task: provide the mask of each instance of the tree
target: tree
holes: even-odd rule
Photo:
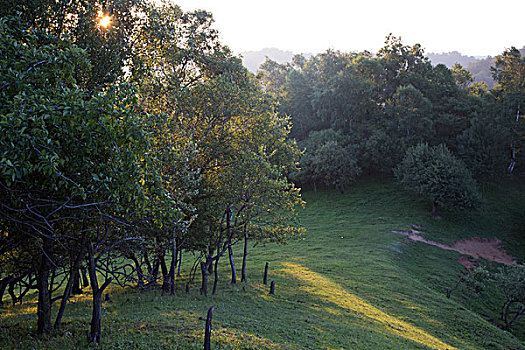
[[[452,67],[451,72],[455,80],[457,85],[464,88],[466,87],[473,82],[472,74],[460,64],[459,63],[455,63]]]
[[[426,144],[421,143],[408,149],[404,158],[400,164],[395,168],[394,173],[398,181],[407,189],[429,197],[433,204],[432,211],[434,218],[438,218],[437,210],[439,206],[454,208],[467,208],[476,206],[479,202],[480,196],[477,190],[476,185],[469,172],[461,161],[460,161],[443,145],[431,147]]]
[[[502,266],[496,270],[488,269],[484,266],[480,266],[470,272],[466,279],[467,285],[476,293],[482,292],[489,286],[495,286],[499,291],[498,295],[503,295],[504,299],[501,307],[500,316],[505,325],[505,329],[510,330],[513,324],[525,314],[525,267],[522,265],[513,265],[509,266]]]
[[[400,135],[405,141],[407,145],[411,146],[430,139],[433,135],[433,123],[431,118],[432,110],[432,105],[430,101],[424,97],[420,90],[419,90],[412,85],[404,86],[398,88],[392,99],[393,103],[392,109],[397,123],[397,128]]]
[[[505,296],[505,300],[502,307],[502,317],[505,323],[506,328],[510,329],[512,325],[517,319],[525,314],[525,269],[523,265],[518,265],[514,266],[509,266],[501,268],[494,276],[495,279],[498,286]]]
[[[467,129],[457,136],[457,154],[476,178],[483,180],[494,180],[504,173],[506,159],[503,138],[504,133],[499,126],[493,125],[488,125],[478,119],[471,120],[471,127]]]
[[[357,176],[361,173],[361,169],[357,166],[357,155],[356,148],[351,146],[344,147],[335,141],[328,141],[315,151],[311,164],[314,168],[314,172],[326,186],[334,186],[340,193],[344,193],[349,184],[353,182]]]
[[[176,239],[176,247],[200,253],[202,278],[201,294],[207,294],[209,273],[215,272],[216,282],[218,261],[227,252],[231,256],[234,243],[249,234],[256,239],[275,239],[256,234],[255,211],[262,218],[261,206],[267,205],[267,213],[275,212],[280,200],[285,206],[294,200],[300,204],[299,192],[286,181],[286,173],[293,164],[298,152],[293,142],[285,140],[289,127],[287,119],[275,114],[275,102],[261,88],[227,47],[220,43],[217,33],[211,26],[213,20],[210,14],[204,11],[184,13],[177,6],[163,5],[151,13],[152,27],[144,27],[143,38],[137,49],[132,78],[139,86],[145,109],[155,116],[148,125],[157,137],[155,146],[161,156],[160,168],[168,183],[177,185],[169,188],[169,192],[184,196],[184,192],[189,193],[187,204],[196,210],[184,212],[192,224],[183,234],[175,229],[169,237],[159,233],[156,244],[161,252],[166,249],[166,238]],[[275,223],[273,235],[283,237],[295,230],[282,219],[282,224]],[[279,213],[285,219],[292,211],[293,205]],[[196,181],[183,181],[192,173]],[[272,199],[267,198],[269,188],[273,188]],[[176,160],[184,158],[184,167]]]
[[[296,179],[302,183],[308,183],[313,185],[315,190],[318,184],[323,184],[327,186],[334,187],[343,194],[349,184],[353,182],[357,176],[361,173],[361,169],[357,163],[357,147],[349,143],[349,139],[333,129],[326,129],[324,130],[311,132],[305,143],[306,149],[300,161],[301,170],[295,175]]]
[[[498,82],[493,92],[501,102],[505,115],[512,115],[512,119],[508,117],[504,119],[505,125],[509,125],[511,160],[508,169],[511,174],[518,160],[518,154],[520,153],[523,141],[525,137],[524,127],[520,119],[522,113],[521,108],[525,100],[525,59],[519,50],[514,47],[508,50],[501,55],[496,57],[495,66],[492,70],[494,79]]]
[[[147,192],[156,192],[157,176],[155,170],[149,167],[151,158],[147,154],[148,140],[137,119],[135,91],[127,85],[115,85],[103,92],[94,94],[78,87],[74,74],[83,67],[89,66],[83,51],[70,43],[42,33],[13,18],[3,18],[0,22],[0,50],[14,59],[1,62],[0,71],[4,84],[0,90],[0,221],[8,223],[9,236],[13,237],[15,248],[22,248],[16,242],[26,240],[31,249],[38,292],[38,333],[47,332],[51,326],[52,293],[56,290],[55,278],[70,271],[70,282],[84,257],[81,248],[83,244],[99,242],[98,225],[99,221],[121,223],[141,212],[148,197]],[[69,286],[64,295],[63,301],[68,300]],[[126,230],[119,230],[120,238],[126,234]]]

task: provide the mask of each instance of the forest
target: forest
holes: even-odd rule
[[[519,50],[513,47],[496,58],[493,74],[499,85],[489,91],[487,84],[473,82],[471,73],[457,63],[450,69],[441,64],[432,67],[419,44],[407,46],[397,37],[389,35],[383,48],[376,54],[329,51],[306,59],[302,55],[295,56],[292,63],[282,64],[267,59],[256,75],[263,83],[267,91],[278,99],[280,113],[292,116],[291,136],[305,152],[300,158],[301,171],[292,173],[290,177],[300,184],[315,187],[319,184],[334,187],[342,192],[358,177],[394,174],[409,187],[430,195],[436,204],[454,207],[475,206],[477,197],[474,179],[481,183],[498,181],[508,174],[520,174],[519,155],[523,143],[524,129],[520,107],[523,102],[524,86],[524,60]],[[427,169],[416,169],[420,165]]]
[[[496,57],[491,71],[496,84],[491,90],[485,83],[474,82],[472,74],[462,66],[431,65],[420,44],[406,45],[398,36],[387,35],[384,47],[376,53],[328,51],[308,57],[296,55],[290,64],[266,60],[255,75],[242,66],[242,60],[220,41],[211,13],[204,11],[184,12],[178,5],[137,0],[112,1],[6,0],[0,3],[0,302],[2,339],[11,334],[10,309],[33,300],[36,309],[30,315],[36,337],[54,337],[72,321],[63,322],[79,295],[89,296],[89,312],[84,312],[85,344],[104,344],[106,305],[115,294],[131,291],[158,293],[164,298],[192,295],[197,280],[198,301],[212,300],[221,287],[219,271],[228,269],[230,286],[242,284],[242,291],[250,291],[250,255],[258,262],[287,243],[309,238],[312,232],[301,217],[308,208],[302,192],[314,199],[327,192],[337,200],[380,178],[403,193],[423,201],[433,226],[457,215],[474,215],[487,206],[486,189],[508,183],[521,184],[525,168],[523,160],[525,92],[525,58],[513,46]],[[491,276],[519,295],[505,301],[504,324],[508,330],[523,313],[525,268],[517,264],[515,270]],[[481,267],[464,279],[477,289],[479,278],[492,272]],[[440,342],[408,340],[431,347],[443,348]],[[287,262],[283,270],[298,266]]]

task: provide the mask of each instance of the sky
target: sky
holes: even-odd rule
[[[473,56],[496,56],[512,46],[520,48],[525,45],[525,0],[443,0],[430,2],[423,0],[322,0],[266,0],[262,1],[238,0],[171,0],[186,11],[202,9],[212,12],[215,20],[215,28],[220,32],[222,41],[236,53],[273,47],[298,53],[317,53],[332,49],[346,52],[367,50],[376,53],[383,45],[386,37],[389,33],[402,38],[406,45],[420,43],[427,52],[437,53],[454,51]]]

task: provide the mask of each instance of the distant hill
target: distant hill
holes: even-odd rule
[[[496,83],[492,77],[491,67],[493,67],[495,62],[495,57],[488,56],[486,57],[480,57],[466,56],[456,51],[445,53],[428,53],[427,56],[433,65],[443,64],[450,68],[456,63],[460,64],[469,71],[470,71],[475,82],[485,82],[491,90]],[[525,56],[525,45],[520,51],[521,55]]]
[[[466,56],[457,51],[453,51],[446,53],[428,53],[427,56],[433,65],[443,64],[450,68],[456,63],[458,63],[471,72],[473,78],[475,82],[485,82],[491,90],[495,84],[490,68],[494,65],[495,60],[492,56],[483,57]]]
[[[492,76],[491,66],[492,68],[495,62],[495,58],[490,56],[483,59],[477,60],[468,64],[466,68],[472,75],[474,82],[484,82],[488,84],[489,89],[492,89],[496,83]]]
[[[285,51],[275,48],[267,48],[257,51],[249,51],[241,53],[243,59],[243,63],[245,67],[249,70],[254,73],[258,70],[259,66],[265,61],[267,57],[279,63],[291,62],[294,55],[294,53],[290,51]]]
[[[460,63],[463,67],[467,67],[469,63],[476,62],[478,58],[471,56],[466,56],[457,51],[453,51],[446,53],[428,53],[427,56],[430,60],[433,65],[443,64],[450,68],[456,63]]]
[[[266,48],[258,51],[252,51],[242,52],[241,54],[243,61],[244,66],[249,70],[254,73],[256,73],[259,67],[266,59],[266,56],[272,60],[282,64],[283,63],[291,62],[293,57],[296,54],[290,51],[286,51],[275,48]],[[307,58],[312,57],[312,54],[308,53],[303,55]]]

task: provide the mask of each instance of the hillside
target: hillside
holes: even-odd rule
[[[429,214],[429,203],[404,192],[390,180],[358,182],[345,196],[334,192],[304,193],[309,206],[301,212],[301,220],[309,233],[294,239],[287,245],[264,244],[251,248],[248,264],[248,282],[230,285],[227,258],[220,266],[221,278],[217,295],[206,297],[198,295],[198,278],[190,284],[189,297],[184,292],[187,274],[178,279],[176,297],[162,296],[158,290],[152,289],[141,292],[132,290],[110,292],[111,298],[103,304],[103,347],[107,349],[135,349],[201,348],[206,310],[215,305],[212,349],[310,349],[333,348],[356,349],[516,349],[525,344],[510,333],[499,329],[497,294],[491,294],[493,301],[473,295],[461,285],[447,300],[444,289],[456,283],[458,275],[464,274],[466,270],[458,261],[459,253],[408,240],[393,231],[407,229],[410,224],[417,224],[426,238],[449,244],[457,240],[472,237],[499,238],[507,252],[522,261],[525,257],[522,238],[524,186],[513,183],[485,191],[486,204],[480,211],[471,213],[444,213],[443,221],[434,221]],[[8,306],[1,311],[0,348],[66,349],[87,346],[84,334],[89,318],[89,295],[77,296],[66,312],[64,326],[49,337],[37,338],[33,336],[35,300],[28,297],[22,305]],[[269,280],[276,282],[276,295],[268,295],[268,287],[260,283],[265,262],[270,262]],[[525,340],[525,322],[520,321],[513,330],[516,335]],[[195,257],[187,254],[183,271],[187,273]],[[235,257],[239,256],[241,247],[235,247]]]

